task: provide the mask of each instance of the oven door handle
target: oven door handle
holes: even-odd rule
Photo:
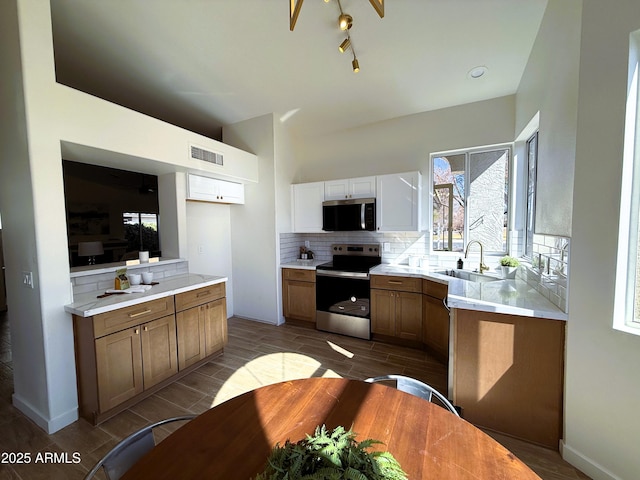
[[[365,218],[365,203],[362,203],[361,206],[361,229],[364,230],[366,229]]]
[[[341,271],[339,272],[327,270],[322,270],[316,269],[316,275],[319,276],[329,277],[348,278],[369,279],[369,274],[365,272],[347,272]]]

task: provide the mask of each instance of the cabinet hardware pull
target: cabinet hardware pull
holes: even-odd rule
[[[404,283],[402,281],[398,281],[390,280],[387,282],[390,284],[396,284],[400,285]]]
[[[139,316],[147,314],[152,312],[152,310],[148,309],[145,310],[134,314],[129,314],[129,318],[135,318]]]
[[[447,301],[447,297],[444,297],[442,300],[442,302],[444,306],[447,310],[448,311],[450,311],[450,307],[448,305]]]
[[[207,291],[201,292],[200,292],[196,295],[198,299],[199,298],[205,296],[210,295],[210,291],[208,289]]]
[[[148,331],[148,326],[144,326],[144,331]]]
[[[136,328],[134,331],[134,332],[137,336],[139,333],[139,329]]]

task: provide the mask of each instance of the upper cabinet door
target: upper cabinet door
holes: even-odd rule
[[[201,201],[217,203],[240,204],[244,204],[244,185],[242,184],[196,175],[188,174],[187,179],[187,199]]]
[[[335,200],[355,198],[376,198],[376,176],[364,177],[327,181],[325,183],[325,200]]]
[[[421,174],[417,171],[408,173],[377,176],[377,200],[376,204],[377,216],[377,231],[419,231],[421,227]]]
[[[298,233],[308,233],[323,232],[322,227],[322,203],[324,200],[324,192],[325,182],[314,182],[312,183],[294,184],[291,189],[292,195],[292,231]]]

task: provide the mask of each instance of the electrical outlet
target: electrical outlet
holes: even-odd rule
[[[34,288],[33,281],[33,276],[32,272],[27,272],[23,271],[22,274],[22,281],[25,286],[33,289]]]
[[[310,242],[309,240],[305,240],[305,246],[307,249],[310,248]]]
[[[204,254],[204,245],[198,245],[198,254],[200,255]]]
[[[384,242],[383,245],[383,252],[389,252],[391,251],[391,247],[390,242]]]

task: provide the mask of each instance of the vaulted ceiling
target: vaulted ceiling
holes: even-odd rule
[[[386,0],[384,19],[379,17],[368,0],[340,0],[344,11],[354,18],[350,35],[361,69],[356,75],[351,69],[352,52],[339,53],[338,47],[345,35],[336,27],[339,10],[336,1],[305,0],[294,31],[289,30],[289,0],[51,0],[52,24],[58,82],[219,140],[222,126],[273,112],[300,137],[319,135],[411,114],[513,94],[517,90],[548,0]],[[470,69],[485,65],[488,73],[477,79],[469,78]]]

